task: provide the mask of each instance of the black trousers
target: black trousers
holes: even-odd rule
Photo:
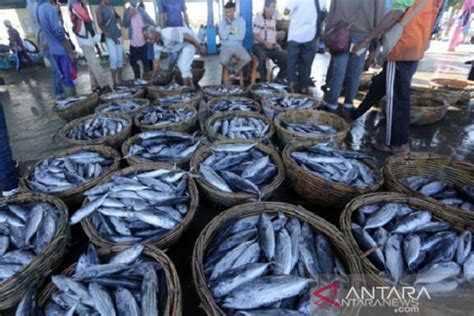
[[[468,76],[468,80],[473,81],[474,81],[474,59],[471,63],[471,68],[470,72]]]
[[[411,82],[418,66],[419,61],[399,61],[397,62],[386,62],[381,73],[374,78],[367,94],[360,106],[351,113],[352,118],[356,119],[361,116],[380,101],[383,97],[387,95],[387,105],[386,114],[387,118],[386,143],[389,146],[400,146],[408,143],[410,122],[410,108]]]
[[[309,79],[311,74],[312,63],[315,56],[315,51],[314,42],[312,41],[304,43],[299,43],[295,41],[288,41],[288,80],[292,82],[297,82],[300,89],[304,89],[308,88]]]
[[[141,78],[141,74],[140,67],[137,62],[141,60],[144,66],[144,71],[148,69],[149,67],[148,62],[149,64],[148,57],[147,46],[146,44],[140,47],[136,47],[130,46],[130,64],[132,68],[134,73],[135,79],[137,79]]]
[[[278,79],[285,79],[287,72],[286,70],[287,68],[288,55],[286,51],[282,50],[274,49],[266,49],[263,45],[259,44],[255,44],[253,48],[253,52],[257,57],[259,61],[259,65],[260,81],[265,82],[267,77],[266,60],[267,57],[276,63],[279,68],[279,72],[277,76]]]

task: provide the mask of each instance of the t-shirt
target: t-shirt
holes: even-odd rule
[[[145,45],[145,41],[144,36],[142,30],[144,25],[143,22],[142,18],[139,12],[135,12],[137,13],[131,18],[131,26],[133,30],[131,34],[130,45],[134,47],[141,47]]]
[[[259,13],[256,17],[253,24],[253,32],[254,34],[258,34],[262,39],[271,44],[275,44],[276,42],[276,18],[268,19],[265,18],[263,13]],[[255,43],[257,43],[256,40]]]
[[[184,13],[187,9],[185,4],[185,0],[161,0],[159,3],[159,12],[166,15],[166,27],[180,27],[184,26],[182,11]]]
[[[288,0],[285,8],[291,11],[291,18],[289,28],[288,37],[288,41],[295,41],[299,43],[304,43],[309,42],[313,40],[316,34],[316,28],[317,16],[316,5],[314,0]]]
[[[159,30],[163,44],[154,44],[155,59],[159,59],[162,52],[171,53],[175,53],[180,51],[184,46],[189,44],[184,41],[184,35],[185,33],[190,35],[197,39],[195,35],[192,30],[186,27],[169,27]]]
[[[394,0],[392,4],[391,10],[394,11],[399,10],[404,12],[405,11],[409,9],[415,2],[415,0]]]

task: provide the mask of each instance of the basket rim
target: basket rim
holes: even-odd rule
[[[191,123],[193,120],[197,119],[197,115],[198,113],[195,107],[189,103],[177,103],[172,105],[164,107],[167,109],[177,109],[181,108],[190,110],[192,112],[192,116],[182,121],[170,124],[158,126],[152,125],[145,125],[140,122],[141,117],[146,110],[155,108],[160,106],[155,106],[151,105],[143,108],[139,111],[138,111],[133,119],[134,125],[144,132],[154,130],[164,130],[162,129],[172,130],[175,128]]]
[[[71,109],[76,107],[79,105],[83,105],[83,103],[88,103],[92,101],[97,102],[99,101],[99,96],[98,94],[93,92],[94,93],[87,94],[83,94],[78,96],[85,96],[88,98],[81,100],[77,101],[72,104],[66,108],[62,109],[58,108],[58,106],[55,102],[53,105],[53,111],[57,112],[58,113],[66,113],[70,111]]]
[[[126,99],[136,98],[140,98],[144,95],[145,89],[145,87],[136,87],[132,88],[135,89],[135,92],[134,93],[132,89],[132,95],[125,97],[121,97],[109,99],[105,99],[107,98],[103,97],[109,93],[100,96],[100,101],[103,103],[119,100]],[[118,91],[111,91],[113,92],[111,93],[120,91],[121,90],[116,90]]]
[[[279,94],[275,94],[264,96],[261,99],[261,103],[263,108],[268,108],[268,109],[280,112],[293,111],[303,110],[310,109],[316,109],[320,106],[319,102],[314,96],[297,93],[288,93],[284,94],[282,93],[277,93]],[[310,107],[305,109],[299,108],[287,108],[280,106],[274,105],[268,102],[268,99],[272,98],[278,97],[277,98],[283,97],[306,98],[312,100],[314,104]]]
[[[120,113],[133,114],[137,112],[141,109],[145,107],[150,105],[150,100],[149,100],[145,98],[130,98],[128,99],[116,99],[109,102],[99,104],[95,109],[95,113]],[[125,100],[131,100],[136,102],[140,105],[139,106],[136,110],[125,112],[103,112],[103,108],[104,109],[109,106],[114,104],[119,101],[123,101]]]
[[[250,106],[256,110],[250,112],[257,112],[257,113],[261,112],[262,108],[261,104],[257,101],[249,97],[245,96],[219,96],[217,97],[213,97],[209,99],[208,100],[205,104],[206,104],[206,109],[211,112],[214,113],[223,113],[220,111],[215,111],[213,108],[216,103],[221,101],[222,100],[227,100],[229,101],[242,99],[253,104]],[[227,112],[235,112],[233,111],[224,111]]]

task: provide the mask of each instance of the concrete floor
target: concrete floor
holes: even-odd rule
[[[54,136],[64,123],[52,110],[52,86],[49,69],[41,67],[35,67],[18,72],[0,72],[7,82],[7,86],[0,86],[0,102],[4,107],[10,134],[10,142],[16,159],[20,161],[22,168],[27,165],[55,151],[67,146]],[[452,106],[445,119],[433,125],[411,128],[410,143],[413,151],[427,151],[449,155],[467,161],[474,162],[474,130],[473,109],[472,102],[470,106]],[[191,258],[194,243],[200,232],[211,219],[222,210],[201,198],[201,206],[192,224],[179,241],[169,249],[168,253],[177,266],[183,290],[184,308],[184,315],[201,314],[199,307],[199,300],[192,285]],[[435,42],[432,46],[425,59],[421,64],[415,78],[415,83],[426,84],[433,76],[444,76],[465,78],[469,69],[463,62],[473,55],[472,47],[461,47],[460,53],[445,53],[445,43]],[[383,116],[377,109],[373,109],[354,124],[348,137],[346,143],[349,148],[374,154],[381,165],[385,156],[373,150],[370,145],[377,140],[382,140],[385,134]],[[206,57],[206,73],[200,84],[205,85],[219,83],[221,69],[215,57]],[[65,266],[69,263],[74,262],[87,241],[79,227],[74,227],[71,251],[66,258]],[[328,55],[317,55],[313,67],[313,76],[317,81],[316,86],[320,86],[325,81],[325,74],[329,60]],[[305,205],[311,211],[337,224],[339,210],[323,210],[314,206]],[[81,66],[77,89],[80,94],[90,92],[87,68]],[[278,200],[300,205],[304,205],[289,191],[278,195]],[[132,72],[127,64],[124,78],[131,78]],[[314,95],[321,97],[321,91],[315,88]]]

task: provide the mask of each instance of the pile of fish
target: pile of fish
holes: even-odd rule
[[[191,157],[201,144],[201,140],[197,137],[184,133],[168,131],[151,131],[149,132],[145,132],[138,135],[138,140],[130,146],[127,156],[131,156],[156,162],[171,162],[173,163],[187,160]]]
[[[254,144],[219,144],[211,147],[212,154],[202,161],[199,166],[199,172],[204,180],[215,188],[225,192],[243,192],[261,196],[261,188],[266,185],[272,182],[277,172],[277,168],[270,156],[256,148]]]
[[[269,129],[269,125],[264,120],[257,118],[253,117],[237,116],[233,116],[235,117],[224,119],[219,119],[214,122],[212,126],[213,133],[221,135],[227,138],[236,139],[260,139],[264,137]]]
[[[87,96],[78,96],[76,97],[71,97],[64,99],[55,101],[55,104],[57,108],[63,110],[68,108],[72,105],[80,101],[82,101],[88,98]]]
[[[467,211],[474,211],[474,185],[468,186],[470,185],[451,185],[429,177],[411,176],[403,179],[402,182],[412,189],[424,195],[438,200],[442,203],[452,206],[460,208]]]
[[[367,258],[386,276],[390,276],[390,280],[396,284],[414,284],[420,286],[425,286],[430,294],[440,292],[449,292],[459,287],[463,280],[474,281],[474,256],[472,252],[472,235],[470,231],[456,232],[450,224],[433,219],[431,212],[412,208],[406,204],[394,203],[382,203],[363,206],[354,212],[351,229],[354,237],[363,252],[370,253]]]
[[[120,118],[110,117],[99,115],[94,116],[94,117],[84,120],[78,125],[74,126],[70,129],[66,135],[67,138],[75,140],[96,140],[109,137],[117,134],[127,128],[129,123],[124,119]]]
[[[267,95],[276,94],[287,93],[289,88],[285,85],[280,84],[276,83],[259,83],[252,86],[252,92],[254,92],[260,95]]]
[[[90,245],[85,253],[80,257],[75,270],[73,276],[58,275],[52,276],[52,283],[57,287],[57,291],[53,293],[41,309],[36,303],[36,295],[34,288],[25,295],[16,310],[16,315],[106,315],[110,316],[121,315],[164,315],[168,292],[164,269],[159,263],[142,254],[144,246],[138,245],[122,251],[106,261],[100,260],[94,247]]]
[[[138,243],[157,238],[165,234],[180,224],[188,211],[191,198],[188,189],[188,176],[182,171],[159,169],[151,171],[139,172],[126,176],[113,176],[109,182],[97,186],[83,193],[87,196],[87,203],[72,215],[70,221],[71,226],[89,216],[91,222],[102,237],[116,243]]]
[[[110,112],[127,113],[131,113],[136,111],[140,109],[143,105],[135,100],[133,99],[123,99],[121,100],[116,100],[111,102],[100,111],[103,112]]]
[[[114,162],[112,158],[103,156],[97,152],[83,150],[72,154],[44,160],[32,171],[27,181],[28,186],[35,192],[51,193],[64,191],[83,184],[101,176]]]
[[[209,96],[215,97],[230,96],[240,94],[245,92],[244,88],[243,88],[239,86],[209,86],[203,88],[204,92]]]
[[[210,110],[214,112],[242,111],[251,112],[258,112],[259,108],[254,100],[248,98],[242,97],[243,98],[222,99],[211,104],[209,104]]]
[[[18,272],[24,269],[35,257],[39,255],[56,234],[57,228],[57,224],[60,214],[58,210],[48,203],[21,204],[5,203],[0,204],[0,284],[1,284]]]
[[[110,100],[129,98],[133,97],[136,91],[135,91],[128,87],[118,87],[117,91],[106,93],[102,95],[101,94],[101,99],[107,101],[112,101]]]
[[[165,91],[169,92],[174,91],[178,91],[185,90],[189,89],[189,86],[184,85],[180,85],[175,82],[172,82],[167,85],[163,86],[154,86],[154,88],[161,91]]]
[[[305,134],[309,134],[317,136],[322,135],[328,136],[333,135],[338,133],[337,129],[332,126],[323,124],[306,123],[285,123],[285,121],[282,125],[288,130],[293,132]]]
[[[367,188],[374,184],[376,180],[376,175],[372,169],[360,160],[365,159],[370,159],[370,157],[362,153],[339,150],[334,148],[323,145],[313,145],[300,150],[295,151],[291,153],[291,157],[304,169],[318,176],[344,184],[361,188]]]
[[[219,306],[225,310],[227,315],[310,315],[309,286],[314,285],[323,286],[328,281],[320,279],[320,275],[339,275],[343,282],[347,282],[347,271],[341,259],[336,255],[330,242],[324,234],[313,230],[308,224],[279,212],[278,217],[267,214],[244,217],[232,222],[216,233],[208,248],[204,261],[204,270],[212,294]]]
[[[180,104],[189,102],[195,98],[196,98],[197,94],[198,93],[192,92],[188,92],[186,93],[182,93],[182,94],[166,96],[160,97],[155,100],[155,105],[160,106],[168,106],[176,104]]]
[[[310,98],[291,95],[287,95],[285,96],[276,96],[267,98],[265,102],[269,105],[274,107],[278,107],[288,109],[306,109],[314,107],[314,100]]]
[[[186,121],[192,118],[193,112],[186,108],[179,108],[161,107],[154,106],[156,107],[150,107],[141,112],[138,116],[138,119],[141,124],[147,126],[155,126],[157,127],[170,125]]]

